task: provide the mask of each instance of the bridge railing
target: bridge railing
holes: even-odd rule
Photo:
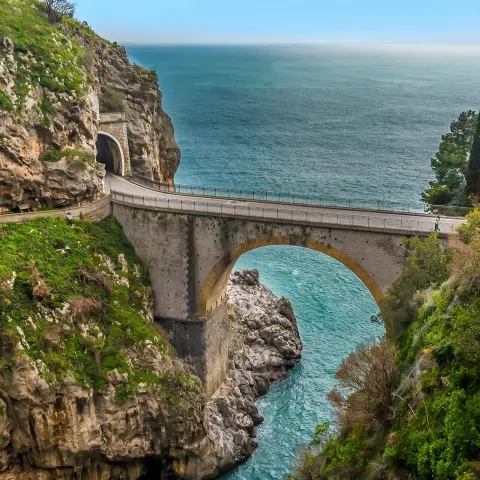
[[[291,193],[282,193],[255,191],[251,190],[221,188],[201,186],[196,186],[176,184],[173,186],[158,182],[134,173],[133,178],[136,183],[161,192],[205,196],[239,199],[298,204],[351,208],[383,211],[404,212],[423,212],[427,209],[417,204],[411,204],[399,202],[392,202],[381,200],[353,199],[349,199],[337,197],[317,196]]]
[[[228,215],[239,217],[262,218],[272,220],[279,220],[305,223],[337,225],[383,229],[392,229],[415,233],[427,233],[434,230],[434,217],[428,218],[423,216],[389,215],[377,215],[372,212],[356,212],[348,213],[343,211],[318,213],[310,210],[290,209],[283,206],[281,208],[252,205],[246,205],[231,203],[210,202],[206,199],[196,200],[184,200],[173,197],[167,198],[143,196],[117,191],[111,191],[112,200],[134,205],[154,207],[164,210],[172,210],[190,213],[194,212],[198,213],[218,215]],[[453,233],[458,223],[444,219],[439,226],[442,233]]]

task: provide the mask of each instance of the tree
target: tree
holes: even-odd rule
[[[68,17],[73,18],[74,14],[75,14],[76,4],[68,0],[44,0],[46,11],[50,21],[53,23],[57,23],[62,17]]]
[[[477,125],[478,115],[473,110],[469,110],[460,114],[459,118],[451,123],[450,132],[442,136],[442,141],[437,152],[431,162],[432,168],[435,174],[435,180],[430,183],[430,187],[423,192],[421,199],[430,205],[469,205],[468,199],[465,193],[466,176],[470,153],[474,139]]]
[[[439,239],[437,234],[431,234],[426,240],[413,237],[405,241],[408,254],[405,267],[391,286],[381,302],[382,315],[389,338],[397,341],[416,317],[420,306],[415,293],[436,284],[440,284],[448,278],[448,268],[451,258],[451,252],[445,251]]]
[[[477,122],[477,126],[475,135],[470,156],[470,159],[466,176],[466,191],[467,195],[476,195],[480,194],[480,113]]]

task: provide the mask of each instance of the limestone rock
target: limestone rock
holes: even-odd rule
[[[100,113],[105,103],[105,97],[112,91],[124,98],[122,109],[126,117],[131,165],[133,171],[153,179],[172,184],[180,159],[180,151],[175,141],[173,127],[170,119],[162,109],[162,95],[158,88],[156,75],[129,62],[124,48],[112,45],[101,39],[95,42],[93,50],[89,39],[80,37],[78,41],[85,44],[85,51],[90,52],[83,68],[84,77],[90,79],[80,97],[75,91],[60,93],[32,84],[19,111],[0,110],[0,206],[11,208],[27,203],[31,208],[46,207],[64,207],[94,200],[103,194],[104,166],[95,162],[96,144],[99,129]],[[13,42],[8,37],[0,37],[0,87],[16,105],[16,71],[36,61],[33,55],[15,54]],[[58,150],[65,150],[64,158],[48,159],[48,151],[58,154]]]
[[[301,357],[302,346],[295,317],[290,303],[287,299],[277,297],[259,282],[259,272],[255,270],[235,272],[230,278],[229,289],[229,319],[233,335],[231,347],[229,351],[229,372],[227,380],[207,403],[206,407],[205,422],[208,436],[215,446],[215,450],[209,457],[209,468],[217,472],[225,470],[244,460],[253,453],[257,445],[255,426],[263,421],[254,402],[261,395],[265,394],[272,383],[284,377],[290,368],[297,364]]]
[[[132,64],[128,60],[125,49],[119,45],[113,48],[104,44],[97,48],[97,72],[100,88],[100,99],[102,99],[102,93],[114,91],[124,94],[124,103],[127,125],[131,162],[133,171],[155,180],[171,184],[180,161],[180,151],[174,137],[174,129],[170,118],[162,109],[162,94],[158,88],[156,75],[152,72]]]

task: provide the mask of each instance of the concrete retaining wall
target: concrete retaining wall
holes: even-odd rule
[[[41,217],[64,218],[69,211],[74,218],[79,218],[82,216],[86,219],[93,221],[99,221],[108,216],[112,213],[111,199],[109,195],[102,198],[87,205],[79,207],[71,207],[63,209],[59,209],[25,213],[17,214],[8,214],[0,215],[0,223],[21,222],[27,222]]]

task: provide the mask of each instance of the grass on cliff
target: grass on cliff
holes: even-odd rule
[[[63,34],[56,26],[49,23],[46,14],[42,11],[40,2],[33,0],[0,0],[0,21],[2,36],[7,36],[13,41],[19,68],[16,74],[15,92],[22,104],[32,86],[41,86],[53,92],[61,92],[81,94],[84,84],[83,59],[84,49],[72,36]]]
[[[74,377],[81,385],[101,391],[107,384],[107,376],[115,372],[124,378],[116,388],[117,401],[121,402],[134,394],[142,387],[155,388],[175,405],[181,406],[200,391],[200,387],[189,373],[181,368],[172,368],[159,372],[133,365],[126,353],[136,345],[149,342],[168,359],[175,355],[163,335],[140,314],[151,294],[147,273],[123,233],[122,228],[112,216],[99,223],[77,221],[72,230],[63,219],[42,218],[28,223],[0,225],[0,358],[3,365],[2,372],[7,372],[14,355],[25,354],[37,363],[41,373],[50,384],[59,384],[67,376]],[[128,273],[122,270],[119,254],[123,254],[128,264]],[[16,276],[12,290],[6,284],[14,272]],[[15,352],[14,345],[20,343],[24,351]],[[111,268],[105,262],[106,258],[111,259]],[[64,310],[67,303],[70,310]]]
[[[37,87],[42,87],[48,91],[73,95],[80,101],[87,84],[92,80],[90,73],[86,71],[91,53],[89,48],[84,48],[83,43],[92,44],[96,42],[108,43],[97,35],[85,24],[70,18],[62,18],[58,24],[54,25],[50,23],[41,2],[37,0],[0,0],[0,36],[8,36],[14,43],[14,54],[18,67],[15,77],[15,83],[14,92],[17,98],[15,105],[16,110],[20,111],[31,89]],[[45,126],[49,126],[48,122],[51,106],[43,105],[41,109],[45,119]],[[12,110],[11,102],[0,97],[0,108]]]
[[[389,391],[387,408],[381,408],[368,387],[370,380],[360,387],[352,388],[345,402],[338,402],[338,396],[330,395],[331,403],[343,408],[337,410],[338,432],[330,431],[304,451],[296,473],[288,478],[299,480],[313,480],[330,478],[474,480],[480,478],[480,211],[476,210],[467,216],[467,221],[460,229],[460,239],[451,239],[452,254],[445,251],[434,237],[424,242],[417,240],[411,246],[411,260],[385,298],[383,312],[387,327],[387,341],[395,351],[395,371],[381,381]],[[354,379],[374,379],[372,367],[352,361],[358,354],[358,350],[344,361],[350,365]],[[337,379],[345,378],[338,371]]]

